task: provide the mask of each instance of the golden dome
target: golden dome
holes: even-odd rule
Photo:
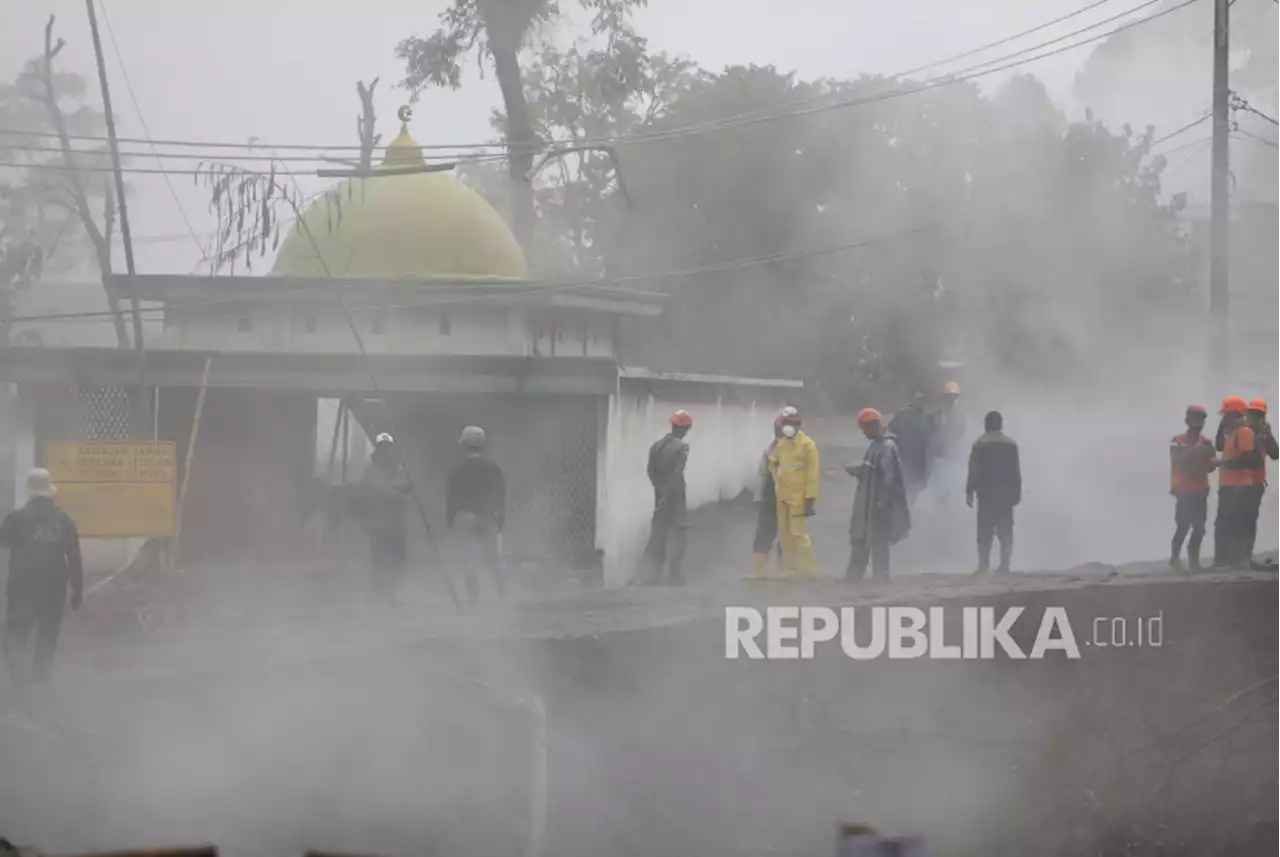
[[[325,273],[320,258],[335,278],[363,278],[523,279],[528,275],[522,249],[499,213],[480,195],[445,172],[347,179],[332,190],[340,199],[341,223],[336,215],[339,202],[320,198],[307,209],[304,220],[321,254],[296,223],[283,240],[272,270],[275,275],[323,277]],[[422,151],[402,124],[401,132],[388,146],[380,169],[424,164]]]

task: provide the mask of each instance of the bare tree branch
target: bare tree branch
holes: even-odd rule
[[[44,48],[38,74],[42,87],[42,100],[57,134],[67,172],[76,212],[94,248],[100,271],[103,287],[112,316],[118,347],[128,348],[130,343],[121,308],[119,295],[111,279],[111,252],[109,236],[104,236],[89,208],[87,192],[81,174],[77,171],[66,120],[58,101],[52,62],[65,46],[65,39],[53,40],[53,32],[56,16],[51,14],[44,30]]]

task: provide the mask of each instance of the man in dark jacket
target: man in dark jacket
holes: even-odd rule
[[[857,421],[869,443],[862,462],[855,466],[845,465],[846,472],[858,479],[849,528],[851,553],[845,576],[849,582],[862,581],[870,563],[873,579],[888,580],[890,573],[890,547],[908,537],[911,525],[909,506],[897,446],[894,437],[882,428],[882,415],[874,409],[866,408],[859,413]]]
[[[902,470],[909,505],[913,505],[918,495],[927,486],[930,466],[930,447],[931,419],[924,407],[925,397],[922,392],[916,391],[908,407],[894,415],[887,428],[887,433],[895,439]]]
[[[24,507],[9,514],[0,524],[0,544],[9,549],[9,574],[6,591],[7,606],[3,636],[3,651],[11,681],[21,685],[29,678],[39,682],[46,680],[51,670],[69,590],[72,610],[79,608],[83,592],[83,575],[78,533],[74,521],[55,502],[56,490],[47,469],[33,469],[27,477],[28,502]],[[22,663],[25,649],[34,631],[35,641],[30,673]]]
[[[984,419],[985,434],[974,443],[970,456],[965,500],[971,508],[977,499],[977,535],[979,563],[976,572],[980,574],[989,571],[990,556],[994,537],[1000,541],[1000,573],[1009,573],[1013,546],[1014,508],[1020,503],[1022,486],[1017,443],[1002,432],[1003,418],[998,411],[990,411]]]
[[[382,433],[377,436],[368,467],[361,480],[361,488],[363,496],[362,522],[370,543],[370,556],[375,596],[394,602],[397,585],[407,563],[405,511],[411,488],[407,472],[390,434]]]
[[[689,449],[684,439],[692,425],[692,416],[685,411],[678,410],[669,417],[670,431],[650,447],[647,473],[654,490],[655,508],[652,519],[650,536],[643,557],[642,582],[654,584],[683,582],[681,566],[687,543],[687,512],[685,472]]]
[[[486,455],[487,440],[484,430],[477,426],[468,426],[462,432],[459,443],[465,451],[465,457],[455,468],[449,477],[446,500],[447,525],[458,541],[469,599],[473,603],[479,599],[479,569],[483,566],[493,578],[499,597],[505,598],[506,590],[505,571],[500,538],[505,522],[505,480],[500,466]]]
[[[753,545],[754,560],[750,579],[765,579],[769,574],[769,555],[776,543],[780,566],[781,554],[781,544],[778,539],[779,532],[777,514],[776,490],[772,473],[770,472],[768,460],[782,434],[782,415],[789,410],[794,412],[795,408],[787,408],[774,419],[773,439],[763,454],[758,469],[759,484],[757,506],[757,521]]]

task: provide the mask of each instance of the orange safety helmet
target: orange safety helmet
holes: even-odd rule
[[[1248,402],[1248,410],[1262,412],[1263,414],[1267,413],[1267,404],[1266,400],[1260,397],[1256,397]]]
[[[1244,398],[1240,396],[1228,396],[1223,399],[1221,407],[1221,413],[1238,413],[1243,414],[1247,412],[1248,408],[1248,404]]]
[[[692,427],[693,420],[690,414],[686,411],[682,409],[672,413],[669,419],[670,425],[677,427]]]
[[[866,425],[875,422],[882,422],[882,414],[873,408],[863,408],[857,416],[857,421],[858,425]]]

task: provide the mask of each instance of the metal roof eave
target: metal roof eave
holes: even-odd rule
[[[147,350],[140,373],[137,352],[130,349],[26,346],[0,347],[0,383],[29,383],[65,386],[129,386],[141,383],[146,386],[198,387],[206,358],[212,358],[209,385],[216,388],[238,388],[306,390],[322,393],[373,392],[368,373],[375,373],[380,389],[389,392],[509,393],[604,395],[616,390],[617,364],[613,358],[535,357],[439,355],[422,356],[371,354],[365,359],[353,354],[321,354]]]
[[[371,304],[396,307],[464,304],[474,301],[499,305],[540,306],[611,314],[657,317],[662,314],[666,294],[594,284],[555,285],[526,280],[471,278],[357,279],[268,276],[139,275],[132,277],[116,275],[112,278],[122,298],[158,301],[178,305],[188,302],[288,301],[325,302],[340,299],[359,302],[365,308]]]
[[[676,373],[658,372],[642,367],[620,367],[619,372],[620,379],[624,382],[630,380],[657,382],[684,383],[782,389],[801,389],[805,386],[803,380],[789,379],[772,379],[696,373]]]

